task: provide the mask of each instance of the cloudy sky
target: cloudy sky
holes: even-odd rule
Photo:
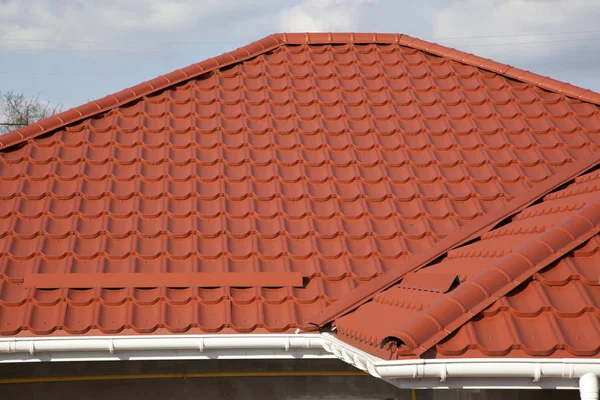
[[[480,55],[600,92],[600,27],[600,1],[593,0],[265,0],[31,0],[0,0],[0,91],[12,90],[34,96],[39,93],[40,98],[67,108],[95,99],[171,71],[236,48],[274,32],[311,31],[347,31],[403,33]]]

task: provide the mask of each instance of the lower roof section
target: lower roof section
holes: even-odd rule
[[[450,251],[441,261],[421,269],[375,297],[352,313],[336,320],[339,338],[367,352],[389,359],[435,358],[538,357],[598,357],[600,353],[600,278],[599,274],[600,252],[600,173],[596,171],[582,176],[566,188],[549,194],[539,203],[529,207],[514,217],[511,222],[483,235],[478,241]]]

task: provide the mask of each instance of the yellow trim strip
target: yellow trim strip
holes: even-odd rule
[[[225,372],[203,373],[175,373],[153,374],[108,375],[80,376],[45,377],[29,378],[16,378],[0,379],[0,384],[38,383],[51,382],[97,381],[118,380],[155,379],[174,379],[197,378],[241,377],[282,377],[305,376],[367,376],[367,373],[360,371],[313,371],[305,372],[283,371],[281,372]]]

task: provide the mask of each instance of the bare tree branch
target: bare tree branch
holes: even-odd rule
[[[0,93],[0,114],[3,114],[5,122],[0,125],[0,133],[4,133],[22,126],[28,125],[39,120],[47,118],[61,111],[62,107],[60,105],[54,106],[39,99],[39,94],[31,98],[27,99],[24,95],[9,91],[10,92]]]

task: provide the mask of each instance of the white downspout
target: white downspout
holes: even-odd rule
[[[580,395],[581,400],[599,400],[598,393],[598,380],[596,374],[589,372],[591,373],[587,373],[580,377],[579,381],[579,385]]]

